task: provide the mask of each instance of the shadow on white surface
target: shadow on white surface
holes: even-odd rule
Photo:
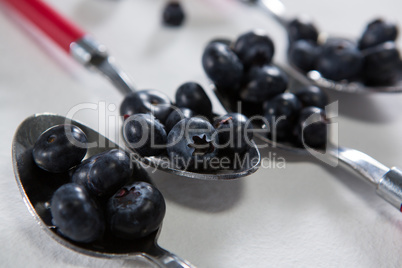
[[[45,231],[37,224],[33,224],[36,220],[30,215],[23,215],[23,219],[27,218],[26,221],[17,221],[16,228],[21,237],[24,242],[24,246],[30,248],[30,254],[34,254],[37,256],[34,259],[40,263],[38,263],[29,261],[29,256],[25,257],[26,267],[51,267],[55,265],[66,267],[106,267],[111,268],[116,267],[129,267],[148,268],[155,267],[143,258],[139,257],[134,258],[129,261],[125,261],[124,259],[113,258],[113,259],[88,256],[74,251],[61,245],[47,235]],[[23,267],[19,265],[20,261],[14,263],[13,267]],[[27,209],[25,214],[29,214]]]
[[[339,110],[340,116],[348,117],[349,118],[366,122],[383,124],[389,123],[397,119],[397,115],[390,113],[396,111],[393,109],[401,104],[397,102],[401,99],[398,93],[392,94],[388,93],[380,94],[352,94],[332,91],[328,93],[331,101],[339,100]],[[383,104],[385,99],[390,105],[384,106]]]
[[[183,177],[180,177],[160,171],[157,171],[151,175],[151,179],[162,193],[166,199],[192,209],[212,213],[219,213],[230,209],[235,206],[242,199],[243,193],[243,187],[244,179],[240,179],[225,181],[211,181],[201,180]]]
[[[327,172],[330,177],[344,185],[352,195],[356,195],[359,200],[359,206],[364,206],[365,208],[375,210],[375,213],[378,213],[379,217],[384,217],[395,224],[396,227],[402,231],[402,219],[397,221],[394,215],[400,213],[396,209],[377,195],[374,186],[370,185],[360,177],[360,175],[356,173],[351,169],[341,164],[335,167],[330,166],[311,156],[298,155],[290,153],[278,149],[271,148],[262,150],[261,151],[262,157],[270,152],[275,153],[277,157],[283,157],[286,161],[287,164],[294,163],[309,163],[318,166]],[[346,202],[343,196],[337,196],[337,201],[338,199],[340,204]],[[356,204],[350,203],[345,205],[353,208]],[[328,194],[337,195],[337,193],[335,192],[328,191]],[[314,184],[311,184],[312,189],[316,187]],[[317,195],[321,195],[323,193],[317,193]],[[332,209],[328,206],[328,210]],[[325,203],[325,200],[320,201]],[[304,178],[307,180],[310,178]],[[332,200],[335,197],[331,197]]]

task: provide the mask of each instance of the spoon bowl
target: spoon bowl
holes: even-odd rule
[[[5,0],[10,7],[18,11],[23,17],[36,26],[46,34],[57,44],[82,65],[96,71],[109,80],[120,93],[126,95],[136,91],[136,89],[131,79],[121,68],[116,65],[114,58],[110,56],[105,46],[100,43],[71,21],[65,18],[50,6],[43,1],[29,0]],[[191,171],[176,169],[167,157],[142,157],[138,154],[134,152],[134,159],[154,168],[177,175],[193,178],[209,180],[234,179],[246,176],[255,172],[258,168],[260,164],[260,154],[254,142],[252,142],[252,146],[246,153],[241,165],[237,163],[233,163],[232,168],[226,168],[223,170],[201,170]]]
[[[300,84],[305,85],[314,85],[321,88],[325,90],[332,90],[341,92],[361,94],[374,93],[397,93],[402,92],[402,67],[401,63],[398,67],[398,70],[396,74],[395,81],[393,84],[385,86],[369,86],[365,85],[362,81],[357,80],[349,81],[344,80],[342,81],[334,81],[326,78],[322,76],[320,72],[316,70],[312,70],[308,72],[304,72],[297,67],[287,58],[288,63],[286,67],[287,68],[283,67],[292,78],[297,80]]]
[[[235,179],[249,175],[255,172],[259,167],[261,159],[260,153],[254,141],[252,139],[250,148],[244,153],[237,158],[233,157],[228,165],[223,168],[222,167],[211,169],[198,169],[195,171],[184,170],[175,167],[167,154],[160,156],[141,157],[134,149],[129,149],[133,152],[132,156],[135,160],[143,163],[153,168],[177,175],[196,179],[211,180],[226,180]]]
[[[324,163],[335,167],[340,163],[358,174],[366,182],[372,185],[376,190],[377,194],[399,210],[402,211],[402,171],[397,168],[389,168],[366,154],[356,150],[338,146],[337,144],[331,143],[327,137],[327,143],[325,149],[315,149],[307,147],[303,144],[304,147],[298,147],[290,143],[283,143],[271,140],[266,135],[262,135],[260,131],[255,131],[254,136],[266,144],[270,147],[282,150],[291,153],[308,157],[312,156]],[[214,92],[221,103],[229,112],[236,112],[237,106],[237,101],[233,97],[222,94],[213,87]],[[254,121],[254,130],[262,130],[266,128],[263,123]]]
[[[52,217],[50,211],[50,201],[53,194],[61,185],[69,182],[69,177],[67,173],[61,174],[57,181],[52,178],[54,175],[43,170],[38,167],[33,160],[32,151],[34,145],[41,133],[53,126],[63,124],[71,124],[76,126],[83,130],[87,137],[89,143],[99,142],[101,140],[105,141],[106,146],[102,147],[94,146],[89,146],[86,157],[90,157],[96,154],[113,149],[117,149],[120,147],[114,143],[90,128],[76,121],[71,120],[61,116],[50,114],[37,114],[28,118],[19,125],[14,137],[12,147],[12,154],[15,177],[24,201],[31,213],[42,228],[55,240],[62,245],[83,254],[97,257],[110,258],[123,258],[129,260],[134,260],[137,258],[145,258],[158,267],[193,267],[190,263],[167,251],[157,245],[157,241],[161,228],[149,235],[140,239],[132,240],[128,241],[106,236],[103,240],[91,243],[80,243],[72,241],[60,235],[52,222]],[[139,165],[134,163],[133,167],[134,171],[131,179],[134,181],[144,181],[151,183],[150,178],[146,171]]]
[[[392,85],[376,86],[366,86],[362,81],[333,81],[322,76],[318,71],[314,70],[307,72],[305,72],[296,67],[290,62],[288,57],[288,62],[286,69],[289,74],[300,83],[304,85],[314,85],[326,90],[332,90],[341,92],[362,94],[378,92],[391,93],[397,93],[402,92],[402,64],[399,64],[395,81]],[[239,0],[242,2],[247,4],[254,5],[266,12],[271,16],[288,32],[288,24],[290,20],[286,16],[286,8],[281,0]],[[323,32],[319,34],[320,43],[330,38],[329,34]]]
[[[262,141],[270,147],[276,148],[300,155],[308,155],[308,152],[303,148],[296,147],[288,143],[280,143],[269,139],[258,131],[256,131],[253,135]],[[218,91],[214,85],[211,85],[212,90],[224,108],[229,112],[237,112],[237,103],[239,101]],[[267,128],[262,121],[257,120],[253,122],[253,125],[256,130],[262,130]]]

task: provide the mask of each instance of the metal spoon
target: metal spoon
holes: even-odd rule
[[[396,82],[392,85],[386,86],[367,86],[358,81],[346,82],[340,82],[327,79],[321,75],[317,70],[313,70],[306,73],[296,67],[288,59],[287,71],[290,75],[304,85],[315,85],[324,89],[352,93],[386,92],[402,92],[402,66],[399,66]],[[270,15],[287,31],[289,31],[288,24],[291,21],[285,16],[286,10],[285,6],[281,0],[239,0],[242,2],[256,6]],[[326,33],[319,33],[319,39],[326,40],[330,36]]]
[[[102,148],[97,146],[90,146],[87,157],[109,150],[119,148],[117,145],[90,128],[80,123],[61,116],[49,114],[38,114],[30,117],[21,123],[16,132],[13,140],[12,151],[14,170],[17,182],[23,198],[29,210],[46,233],[62,245],[81,253],[91,256],[109,258],[122,258],[128,261],[138,258],[145,258],[158,267],[186,267],[184,268],[195,267],[187,261],[165,250],[157,245],[157,240],[161,228],[148,236],[134,241],[125,241],[112,238],[106,238],[102,241],[89,244],[80,243],[76,243],[65,238],[58,234],[50,219],[52,219],[49,208],[49,202],[53,194],[61,184],[68,182],[68,175],[64,176],[65,180],[55,182],[55,180],[51,178],[52,174],[46,172],[37,167],[33,160],[32,153],[32,149],[35,142],[42,132],[53,126],[66,123],[76,125],[85,132],[90,143],[96,143],[101,140],[105,142],[108,146]],[[150,182],[147,172],[139,165],[135,163],[134,168],[133,179]]]
[[[316,150],[307,147],[303,148],[297,147],[289,143],[282,143],[271,140],[264,135],[256,131],[253,135],[273,148],[284,150],[288,152],[306,156],[313,156],[325,163],[333,166],[337,165],[338,161],[348,167],[361,176],[362,179],[376,188],[376,193],[395,207],[402,212],[402,170],[395,167],[389,168],[379,162],[373,158],[357,150],[338,146],[337,144],[329,143],[326,146],[326,150]],[[224,107],[229,111],[236,111],[237,107],[236,101],[220,93],[214,88],[214,92]],[[261,130],[265,128],[262,122],[261,124],[255,124],[254,127]]]
[[[95,40],[72,22],[65,18],[43,1],[33,0],[1,0],[6,2],[12,7],[16,9],[22,15],[37,26],[53,40],[57,44],[74,58],[81,64],[86,67],[94,69],[109,79],[114,86],[123,94],[126,95],[135,91],[133,84],[128,75],[115,65],[113,57],[109,56],[106,47]],[[160,170],[182,176],[199,179],[213,180],[228,179],[234,179],[246,176],[255,172],[258,168],[260,164],[260,154],[254,142],[252,142],[250,149],[245,154],[241,164],[237,163],[233,163],[232,168],[218,171],[214,170],[199,170],[192,172],[174,168],[167,157],[142,157],[136,153],[135,159]]]

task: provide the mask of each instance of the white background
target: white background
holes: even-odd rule
[[[321,163],[278,151],[272,151],[271,157],[285,157],[286,169],[263,168],[249,177],[233,181],[201,181],[158,173],[154,176],[155,182],[166,198],[167,211],[159,241],[161,246],[201,267],[400,267],[400,250],[402,246],[402,214],[374,194],[373,188],[345,169],[328,167]],[[59,245],[43,232],[25,207],[14,179],[11,156],[12,137],[19,123],[34,113],[49,112],[65,115],[77,104],[105,102],[119,107],[123,97],[103,78],[82,68],[42,36],[34,33],[0,5],[0,57],[0,267],[119,267],[123,263],[119,260],[105,260],[81,255]],[[190,80],[197,81],[208,89],[208,81],[201,67],[201,55],[206,43],[214,37],[234,37],[253,28],[264,28],[274,40],[277,51],[274,61],[283,62],[286,45],[286,33],[268,16],[233,0],[184,0],[187,17],[186,25],[177,29],[168,29],[161,26],[161,11],[164,1],[150,0],[103,1],[99,0],[72,0],[66,1],[48,0],[53,6],[87,30],[104,43],[140,89],[157,89],[166,93],[173,99],[176,88],[182,83]],[[339,117],[334,120],[339,124],[339,144],[361,150],[389,166],[402,166],[402,119],[401,115],[402,94],[381,94],[358,96],[328,92],[332,101],[339,100]],[[310,14],[322,29],[335,34],[356,37],[361,33],[366,22],[378,15],[399,18],[402,2],[397,0],[368,1],[364,0],[342,0],[334,1],[312,0],[285,0],[290,15],[302,13]],[[98,112],[87,110],[78,113],[73,117],[94,128],[98,129]],[[118,116],[118,109],[113,112],[107,110],[107,116]],[[116,140],[116,135],[111,132],[105,134]],[[216,112],[222,111],[215,100]],[[268,157],[269,150],[261,152]],[[213,100],[212,92],[207,92]]]

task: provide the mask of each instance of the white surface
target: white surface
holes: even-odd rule
[[[234,181],[220,182],[200,181],[158,173],[154,181],[167,199],[167,213],[159,241],[160,245],[200,267],[394,267],[400,266],[400,249],[402,245],[402,214],[375,195],[374,190],[344,169],[328,167],[318,162],[275,151],[277,159],[286,158],[286,169],[270,168],[261,169],[252,176]],[[87,72],[47,42],[42,43],[3,11],[0,15],[0,115],[1,129],[0,158],[0,267],[120,267],[122,261],[97,259],[78,254],[57,244],[39,228],[23,203],[14,178],[11,160],[11,143],[13,134],[19,123],[33,113],[50,112],[66,115],[76,104],[104,102],[118,106],[123,97],[103,78]],[[139,0],[119,1],[83,0],[58,1],[48,0],[59,10],[74,20],[106,44],[119,63],[134,79],[137,87],[163,90],[173,99],[175,90],[183,81],[194,80],[206,87],[208,83],[200,64],[202,50],[209,39],[223,36],[232,38],[245,31],[256,27],[265,28],[275,40],[277,50],[276,61],[281,62],[286,48],[284,32],[274,21],[256,10],[228,0],[197,0],[185,1],[188,19],[184,27],[175,30],[163,28],[160,24],[160,13],[163,1]],[[401,113],[402,94],[359,96],[331,94],[331,100],[339,100],[340,116],[335,120],[339,125],[339,144],[362,150],[389,166],[402,166]],[[397,18],[402,8],[402,2],[397,0],[370,1],[364,0],[347,1],[286,0],[290,14],[305,13],[312,15],[323,30],[357,37],[369,19],[379,14]],[[85,110],[73,116],[97,130],[98,111]],[[106,116],[118,116],[118,111],[107,111]]]

